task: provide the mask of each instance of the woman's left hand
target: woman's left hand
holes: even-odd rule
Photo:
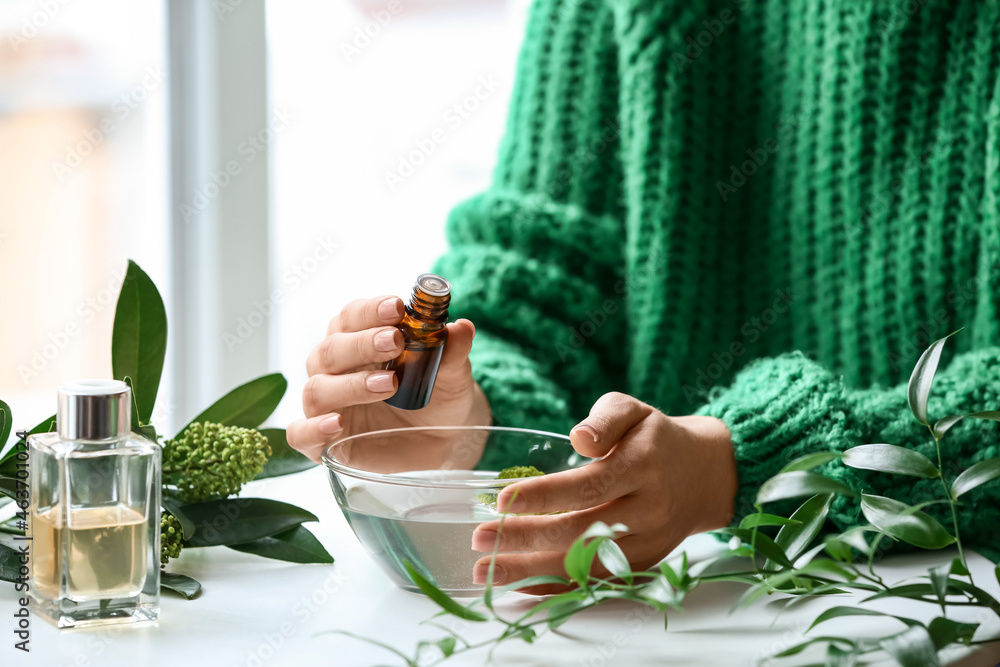
[[[536,575],[565,575],[563,560],[568,547],[595,521],[626,524],[628,531],[616,540],[635,571],[653,567],[689,535],[726,526],[732,516],[737,482],[735,462],[728,429],[718,418],[695,416],[670,417],[629,395],[609,392],[593,405],[589,416],[570,431],[571,444],[581,455],[600,459],[581,468],[534,478],[510,485],[499,494],[498,509],[514,514],[540,514],[536,516],[506,516],[501,534],[493,584],[505,584]],[[499,520],[478,525],[472,540],[472,549],[492,553],[496,541]],[[488,555],[475,563],[474,580],[484,584],[490,559]],[[524,591],[539,594],[556,593],[561,587],[541,586]],[[596,560],[594,575],[608,576]]]

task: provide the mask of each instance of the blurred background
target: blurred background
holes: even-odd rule
[[[115,301],[129,258],[148,272],[164,297],[169,323],[168,354],[153,422],[168,436],[230,388],[267,372],[282,371],[290,388],[271,422],[280,426],[299,416],[306,354],[323,337],[328,320],[349,300],[383,294],[407,295],[413,280],[445,249],[442,226],[452,205],[486,187],[502,132],[528,0],[212,0],[4,0],[0,5],[0,343],[0,397],[13,407],[15,428],[28,428],[55,411],[55,390],[63,381],[111,375],[110,342]]]

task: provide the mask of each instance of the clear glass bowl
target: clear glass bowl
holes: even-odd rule
[[[516,465],[534,466],[547,474],[582,466],[592,460],[575,453],[567,436],[539,431],[507,427],[457,426],[402,428],[370,432],[345,438],[328,447],[322,456],[336,500],[363,547],[396,584],[409,591],[420,592],[407,574],[404,562],[408,562],[447,593],[460,596],[478,596],[483,586],[473,584],[473,566],[485,554],[471,550],[472,533],[477,525],[501,516],[488,503],[500,489],[517,480],[496,480],[499,469]]]

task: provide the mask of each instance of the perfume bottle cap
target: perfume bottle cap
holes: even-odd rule
[[[57,429],[61,438],[65,440],[102,440],[115,438],[127,434],[130,429],[130,416],[131,390],[125,382],[114,380],[83,380],[62,385],[58,391]]]
[[[434,274],[425,273],[419,275],[416,281],[417,287],[429,296],[444,296],[450,294],[451,286],[447,280]]]

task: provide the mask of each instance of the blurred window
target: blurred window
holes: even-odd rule
[[[98,0],[4,0],[0,5],[0,208],[0,343],[6,363],[0,365],[0,396],[14,408],[16,427],[30,426],[55,411],[54,387],[71,379],[110,375],[110,338],[114,304],[128,257],[140,263],[169,299],[169,265],[165,203],[167,166],[163,7],[161,1]]]
[[[462,199],[488,187],[504,125],[527,5],[524,0],[375,0],[321,3],[293,0],[270,1],[267,10],[271,97],[276,106],[296,113],[295,129],[276,140],[273,150],[272,282],[282,297],[271,342],[276,363],[289,377],[290,387],[280,415],[291,420],[301,413],[300,393],[305,379],[304,358],[325,332],[328,321],[348,300],[391,293],[407,296],[413,280],[445,250],[443,227],[449,210]],[[331,243],[337,246],[331,255],[323,252]]]

